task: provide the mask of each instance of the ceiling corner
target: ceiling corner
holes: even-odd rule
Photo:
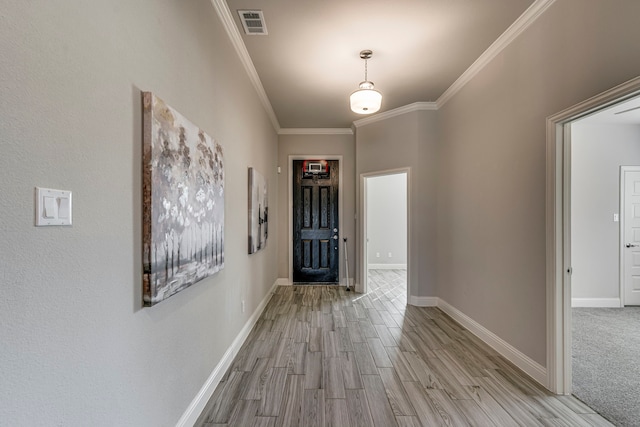
[[[226,31],[228,36],[246,71],[271,122],[276,133],[280,132],[280,126],[277,117],[269,100],[252,61],[247,50],[241,35],[236,26],[232,15],[225,0],[210,0]]]
[[[536,21],[538,17],[548,9],[556,0],[536,0],[505,32],[482,53],[478,59],[435,101],[439,109],[458,92],[467,83],[477,74],[493,59],[513,41],[517,37]]]

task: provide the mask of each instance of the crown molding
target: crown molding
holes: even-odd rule
[[[253,85],[264,108],[276,132],[280,132],[280,126],[277,118],[252,61],[244,43],[241,35],[236,26],[232,15],[225,0],[211,0],[211,1],[247,73],[250,80]]]
[[[434,102],[417,102],[352,122],[355,128],[414,111],[429,110],[436,110],[442,107],[456,94],[492,60],[516,38],[522,33],[543,13],[553,4],[556,0],[536,0],[486,51]],[[272,123],[273,127],[278,134],[348,134],[347,129],[334,128],[320,129],[316,128],[304,129],[297,128],[281,129],[277,118],[244,43],[241,35],[236,26],[232,15],[225,0],[210,0],[214,7],[260,99]]]
[[[497,39],[483,53],[436,101],[437,108],[440,108],[456,94],[467,83],[476,75],[517,37],[527,29],[543,13],[556,1],[554,0],[537,0]]]
[[[352,135],[353,133],[352,128],[281,128],[278,132],[279,135]]]
[[[356,128],[362,126],[387,119],[393,117],[411,112],[417,111],[432,110],[436,110],[439,108],[435,102],[418,102],[380,113],[369,117],[354,121],[353,123]]]

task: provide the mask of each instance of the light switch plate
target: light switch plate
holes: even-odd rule
[[[72,193],[71,191],[42,188],[36,187],[36,201],[35,226],[68,226],[72,225]]]

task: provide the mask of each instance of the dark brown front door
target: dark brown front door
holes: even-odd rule
[[[339,164],[337,160],[293,160],[293,240],[293,282],[298,283],[304,282],[315,283],[337,283],[339,279],[339,260],[338,187],[338,168]]]

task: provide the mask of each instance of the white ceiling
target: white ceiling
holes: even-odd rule
[[[350,112],[348,98],[364,77],[364,61],[358,57],[362,49],[373,49],[373,57],[369,62],[369,78],[383,95],[381,113],[417,102],[434,102],[533,4],[533,0],[227,0],[212,0],[214,4],[226,6],[238,31],[242,34],[239,50],[245,48],[266,95],[265,101],[272,106],[279,128],[349,128],[354,121],[366,117]],[[266,36],[245,36],[237,13],[238,9],[258,9],[263,11],[268,32]]]

